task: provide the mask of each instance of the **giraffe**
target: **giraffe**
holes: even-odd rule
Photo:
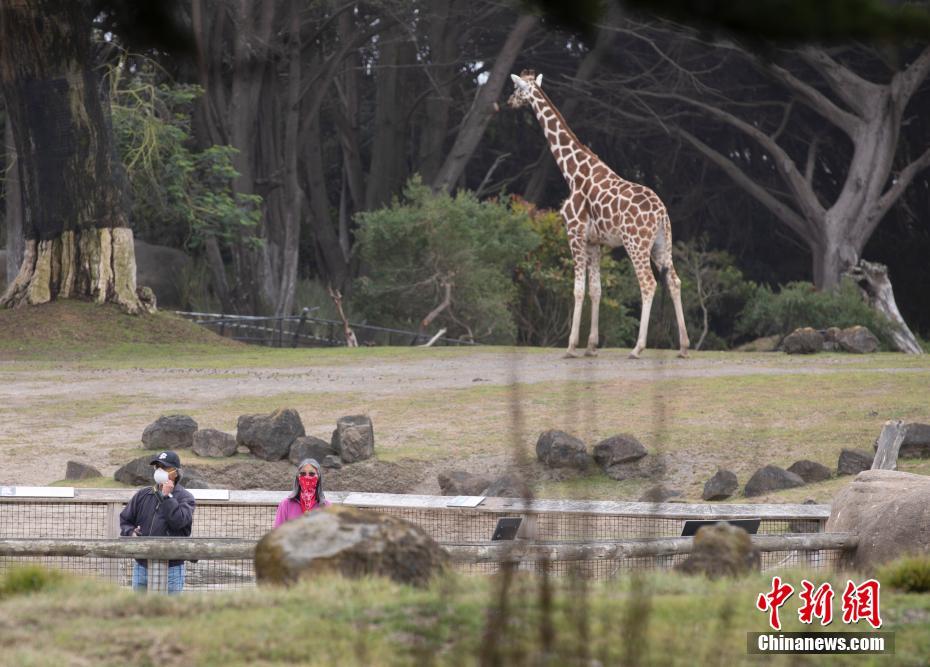
[[[622,179],[577,138],[561,114],[542,89],[542,76],[525,70],[520,76],[511,74],[515,89],[508,102],[510,108],[516,109],[529,105],[537,116],[553,155],[570,189],[570,194],[559,209],[566,226],[574,268],[574,306],[571,330],[566,357],[575,357],[587,274],[591,307],[591,327],[585,356],[597,355],[599,306],[601,297],[600,264],[602,245],[612,249],[623,244],[633,264],[641,292],[642,307],[637,341],[629,356],[637,359],[645,347],[652,302],[657,284],[650,263],[650,258],[664,274],[674,304],[679,336],[679,357],[687,357],[689,344],[681,302],[681,282],[672,264],[672,241],[670,220],[665,206],[658,196],[648,187]]]

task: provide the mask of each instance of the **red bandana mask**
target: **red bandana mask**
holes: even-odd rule
[[[305,513],[313,508],[317,504],[316,493],[319,481],[319,476],[308,477],[306,476],[300,476],[298,479],[300,487],[299,501],[303,512]]]

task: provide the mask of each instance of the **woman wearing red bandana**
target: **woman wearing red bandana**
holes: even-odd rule
[[[298,466],[297,473],[295,477],[293,490],[278,506],[274,523],[275,528],[287,521],[297,518],[305,513],[319,508],[328,506],[330,503],[323,494],[322,471],[320,464],[314,459],[310,458],[302,460]]]

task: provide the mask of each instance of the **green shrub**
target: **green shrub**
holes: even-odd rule
[[[113,132],[128,182],[130,213],[136,235],[151,242],[197,249],[208,234],[221,239],[243,238],[252,245],[259,242],[254,235],[261,218],[262,197],[234,192],[232,182],[239,174],[232,164],[237,148],[226,145],[213,145],[198,149],[192,140],[192,119],[197,98],[204,92],[199,86],[172,82],[155,62],[141,57],[133,69],[121,63],[110,70]]]
[[[48,589],[61,581],[63,575],[60,571],[48,569],[36,564],[30,564],[11,568],[0,581],[0,599],[15,595],[23,595],[37,592]]]
[[[811,327],[815,329],[824,329],[832,326],[842,328],[858,325],[867,326],[887,348],[889,327],[886,320],[863,300],[859,288],[849,280],[844,280],[835,291],[818,291],[811,283],[793,282],[782,287],[780,291],[774,292],[766,286],[759,287],[740,315],[737,327],[738,333],[751,337],[775,335],[785,335],[800,327]]]
[[[930,593],[930,557],[926,556],[904,557],[888,564],[879,570],[878,579],[884,584],[900,591],[916,593]]]
[[[517,263],[540,242],[527,223],[527,214],[498,201],[480,201],[470,193],[462,192],[453,197],[443,193],[434,193],[415,177],[407,184],[402,201],[395,200],[390,207],[359,214],[355,246],[368,273],[356,282],[353,304],[373,324],[419,331],[426,317],[436,314],[424,329],[430,333],[444,326],[448,335],[492,343],[509,343],[515,341],[516,327],[511,307],[517,294],[513,273]]]
[[[523,344],[542,346],[559,346],[567,344],[574,305],[574,268],[563,220],[557,211],[536,209],[529,203],[515,200],[514,206],[527,214],[526,223],[541,242],[518,264],[515,278],[519,295],[514,308],[518,329],[518,341]],[[611,347],[633,345],[638,325],[638,310],[631,310],[628,304],[639,291],[629,262],[625,259],[620,263],[605,252],[601,264],[602,295],[599,314],[599,332],[602,344]],[[580,344],[585,346],[590,320],[590,301],[586,297],[583,310]]]

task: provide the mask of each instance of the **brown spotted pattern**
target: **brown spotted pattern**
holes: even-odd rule
[[[651,306],[656,286],[650,260],[664,273],[675,308],[679,332],[680,356],[686,356],[689,344],[680,298],[680,282],[672,262],[672,241],[670,220],[665,206],[658,196],[648,187],[622,179],[577,138],[542,88],[534,73],[524,72],[515,82],[515,90],[508,103],[511,108],[530,106],[536,114],[552,153],[571,191],[560,210],[565,223],[574,265],[574,291],[575,303],[567,356],[575,356],[586,280],[591,301],[591,327],[586,354],[596,354],[598,339],[598,312],[601,293],[600,268],[601,246],[613,247],[624,246],[633,264],[641,291],[642,307],[638,338],[630,357],[638,357],[645,346]]]

